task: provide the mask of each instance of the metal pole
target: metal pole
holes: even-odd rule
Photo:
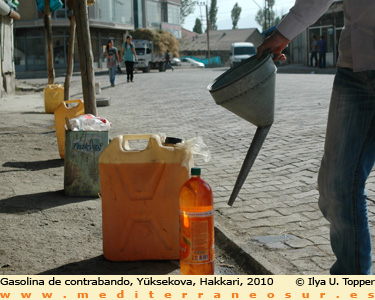
[[[208,16],[208,4],[206,4],[206,12],[207,28],[207,41],[208,57],[208,66],[210,66],[210,45],[209,38],[210,22]]]

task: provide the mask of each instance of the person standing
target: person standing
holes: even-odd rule
[[[165,64],[164,71],[165,71],[169,68],[173,69],[171,70],[174,71],[174,70],[170,62],[170,52],[168,49],[165,56]]]
[[[128,35],[126,38],[126,42],[122,44],[121,55],[122,58],[125,62],[126,69],[127,75],[127,82],[131,81],[132,82],[133,82],[134,74],[134,65],[135,61],[138,61],[136,53],[134,44],[132,42],[132,36]]]
[[[310,63],[310,67],[314,67],[313,66],[317,67],[318,65],[318,41],[316,35],[313,35],[313,40],[311,44],[311,50]],[[313,61],[315,58],[315,64],[314,66]]]
[[[324,39],[324,36],[321,36],[321,38],[319,42],[318,41],[319,51],[319,68],[325,68],[326,66],[326,43]]]
[[[113,40],[108,40],[106,47],[106,52],[105,52],[107,59],[107,67],[109,71],[109,77],[111,86],[114,87],[115,85],[116,72],[116,68],[120,61],[117,48],[113,46]]]
[[[319,207],[323,215],[330,223],[330,241],[336,260],[329,270],[332,275],[371,275],[372,254],[365,186],[366,181],[374,165],[375,159],[375,49],[374,45],[375,35],[374,0],[343,0],[345,26],[340,36],[338,66],[334,80],[330,103],[323,156],[318,176]],[[281,52],[291,40],[313,23],[330,7],[334,0],[296,0],[295,4],[287,15],[278,26],[276,31],[258,47],[258,58],[266,51],[272,52],[274,61],[281,61],[286,59],[285,55]]]

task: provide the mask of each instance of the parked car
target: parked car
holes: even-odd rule
[[[181,66],[181,60],[178,58],[173,58],[171,61],[171,65],[174,66]]]
[[[204,64],[195,60],[191,58],[181,58],[181,65],[184,66],[189,66],[193,67],[204,68],[205,66]]]

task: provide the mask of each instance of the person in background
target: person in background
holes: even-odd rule
[[[109,71],[109,77],[111,86],[114,87],[115,85],[116,72],[116,68],[120,61],[117,48],[113,46],[113,40],[108,40],[106,47],[106,52],[105,52],[107,59],[107,67]]]
[[[318,65],[318,41],[316,35],[313,35],[313,39],[311,45],[311,50],[310,63],[310,67],[314,67],[313,66],[317,67]],[[315,59],[315,64],[313,64],[313,60]]]
[[[324,36],[321,36],[321,40],[318,42],[319,50],[319,68],[325,68],[326,66],[326,43],[324,39]]]
[[[372,274],[371,266],[372,262],[372,252],[366,198],[365,183],[374,165],[375,157],[375,49],[374,45],[375,35],[375,0],[343,0],[345,26],[340,36],[338,66],[334,80],[328,116],[324,152],[318,176],[319,202],[319,207],[323,214],[330,224],[330,241],[336,260],[329,270],[332,275],[368,275]],[[277,30],[258,47],[258,58],[266,51],[272,52],[274,61],[281,61],[286,59],[285,55],[281,52],[288,44],[294,38],[309,26],[315,23],[332,4],[334,0],[297,0],[287,15],[277,27]]]
[[[125,61],[126,70],[127,74],[127,82],[131,81],[132,82],[133,82],[134,74],[134,65],[135,61],[138,61],[136,53],[134,44],[132,42],[132,36],[128,35],[126,38],[126,42],[122,44],[121,54],[121,58]]]
[[[170,62],[170,52],[168,49],[165,56],[165,64],[164,71],[165,71],[169,68],[173,69],[171,70],[174,71],[174,70]]]

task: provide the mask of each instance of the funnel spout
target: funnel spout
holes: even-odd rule
[[[263,144],[272,125],[272,124],[265,127],[257,127],[257,129],[249,149],[238,176],[230,198],[228,202],[228,205],[232,206],[243,184],[246,179],[259,152]]]

